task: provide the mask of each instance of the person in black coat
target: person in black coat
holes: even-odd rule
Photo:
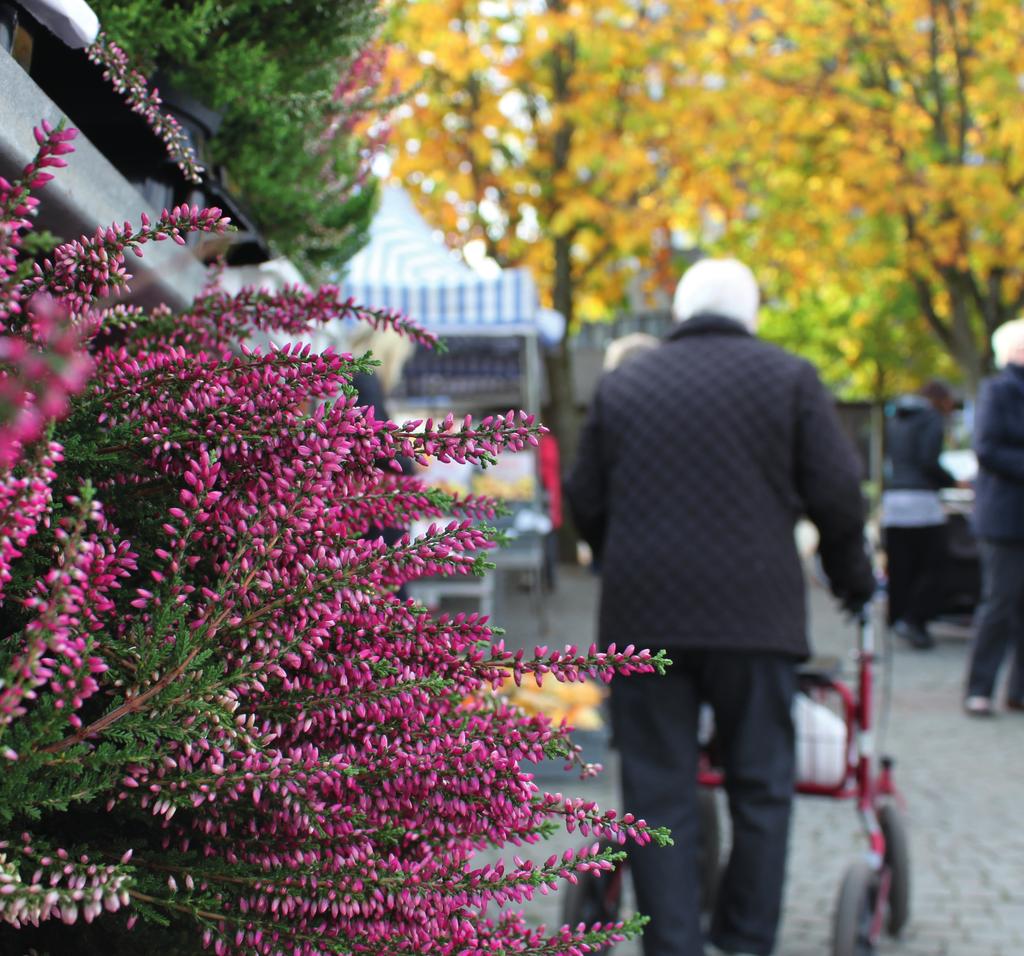
[[[612,732],[620,750],[625,809],[673,832],[674,846],[633,848],[629,855],[640,910],[652,917],[644,935],[644,956],[695,956],[703,953],[698,903],[696,793],[698,708],[710,702],[721,746],[733,825],[733,848],[716,903],[710,941],[729,953],[768,954],[773,949],[781,907],[788,827],[795,775],[793,706],[797,663],[808,656],[803,572],[794,539],[794,524],[804,514],[820,529],[822,560],[833,589],[851,610],[860,609],[873,595],[874,577],[864,546],[860,462],[841,428],[831,400],[811,364],[753,336],[759,296],[751,270],[735,260],[704,260],[687,271],[677,289],[673,310],[678,323],[665,342],[601,377],[566,489],[577,527],[601,563],[600,642],[668,649],[675,664],[665,677],[642,675],[612,680]]]
[[[945,421],[955,406],[953,394],[942,382],[929,382],[916,394],[901,396],[892,404],[886,424],[886,452],[882,515],[888,570],[888,620],[894,631],[919,650],[935,646],[927,625],[941,609],[947,550],[946,516],[937,491],[956,485],[956,479],[939,463],[945,436]]]
[[[975,487],[974,533],[978,536],[982,567],[982,602],[978,610],[964,704],[969,715],[992,715],[996,681],[1007,650],[1012,644],[1015,658],[1006,697],[1007,708],[1024,711],[1024,319],[1018,319],[997,328],[992,341],[996,362],[1003,370],[983,384],[977,403],[974,444],[980,467]]]
[[[380,365],[373,373],[357,373],[353,376],[352,383],[356,390],[356,404],[369,406],[373,410],[374,418],[379,421],[387,421],[390,417],[387,405],[387,397],[400,380],[403,367],[413,351],[408,339],[391,330],[377,330],[368,325],[360,327],[349,343],[354,355],[369,351]],[[380,536],[388,546],[395,546],[409,529],[374,525],[367,530],[367,537],[372,540]],[[415,474],[415,463],[409,457],[399,456],[397,460],[403,475],[410,476]],[[406,592],[404,587],[397,592],[404,598]]]

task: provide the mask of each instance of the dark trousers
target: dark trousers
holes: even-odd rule
[[[1014,659],[1007,694],[1009,701],[1024,702],[1024,543],[1009,543],[983,539],[979,541],[982,570],[982,602],[977,612],[975,637],[972,648],[967,686],[967,696],[993,697],[997,678],[1008,648],[1013,647]]]
[[[921,527],[890,527],[885,529],[888,579],[888,618],[890,625],[901,619],[922,629],[941,611],[944,591],[944,578],[947,560],[947,529],[945,524]]]
[[[733,847],[718,895],[711,930],[711,942],[725,950],[768,955],[773,947],[780,916],[791,805],[795,780],[794,733],[791,710],[796,684],[795,659],[781,655],[715,651],[675,651],[671,655],[675,663],[666,676],[638,675],[613,679],[611,699],[614,738],[621,754],[623,810],[672,831],[673,847],[631,847],[630,862],[639,910],[652,918],[643,935],[644,956],[701,956],[704,950],[699,915],[697,786],[699,704],[705,700],[713,707],[733,829]]]

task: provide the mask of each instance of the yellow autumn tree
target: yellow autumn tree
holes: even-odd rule
[[[621,305],[631,284],[669,292],[678,276],[672,258],[672,233],[685,228],[698,240],[703,202],[694,189],[694,168],[712,112],[707,100],[715,91],[703,82],[700,68],[686,64],[680,45],[699,23],[697,7],[612,0],[600,3],[463,0],[424,0],[400,4],[395,16],[390,70],[399,87],[412,92],[395,123],[395,175],[407,184],[420,207],[457,248],[477,239],[501,266],[530,266],[546,300],[565,315],[571,331],[579,321],[609,315]],[[552,367],[554,425],[569,446],[573,440],[567,349]]]
[[[455,246],[477,238],[501,265],[529,265],[549,301],[574,323],[614,311],[636,277],[666,293],[678,276],[671,238],[686,233],[688,245],[741,256],[755,268],[771,304],[772,336],[807,353],[847,363],[849,388],[863,394],[904,386],[944,365],[939,349],[951,356],[970,389],[988,371],[990,331],[1024,307],[1024,115],[1017,110],[1024,76],[1024,13],[1016,0],[694,0],[683,3],[483,0],[421,0],[400,5],[392,70],[401,87],[414,92],[396,126],[396,172]],[[565,357],[552,377],[559,408],[568,404]],[[804,336],[820,304],[824,331]]]
[[[1015,0],[729,0],[701,8],[704,21],[693,42],[723,79],[716,107],[715,144],[731,175],[721,199],[729,220],[728,242],[743,249],[773,287],[795,297],[823,285],[840,286],[856,297],[885,284],[878,277],[894,269],[903,286],[914,290],[919,315],[973,387],[990,366],[988,339],[993,329],[1024,308],[1024,114],[1020,109],[1024,67],[1024,11]],[[883,320],[888,303],[877,302]]]

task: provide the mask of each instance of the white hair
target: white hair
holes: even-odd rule
[[[1018,318],[1007,322],[997,328],[991,338],[992,349],[997,367],[1002,368],[1009,364],[1024,364],[1024,318]]]
[[[702,314],[712,314],[737,321],[751,331],[755,331],[760,297],[756,280],[749,267],[735,259],[705,259],[699,261],[687,270],[676,287],[673,304],[673,315],[676,321],[682,322]]]
[[[628,334],[610,342],[606,348],[603,360],[603,371],[609,371],[615,369],[625,361],[641,352],[661,345],[661,340],[655,336],[644,332],[637,332]]]

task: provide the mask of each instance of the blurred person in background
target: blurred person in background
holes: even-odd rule
[[[651,917],[643,936],[644,956],[703,956],[697,856],[698,719],[702,700],[712,704],[732,822],[732,849],[715,904],[709,940],[724,953],[767,955],[774,947],[781,909],[790,813],[795,782],[795,737],[792,710],[799,661],[807,657],[805,586],[794,537],[795,522],[806,513],[820,530],[823,563],[834,591],[851,611],[859,611],[874,593],[874,576],[864,548],[860,463],[838,420],[832,401],[810,364],[754,336],[760,295],[752,272],[737,260],[703,260],[687,270],[677,288],[673,308],[676,324],[666,341],[624,362],[600,379],[566,489],[577,527],[601,563],[599,642],[667,649],[674,663],[665,675],[616,676],[611,685],[612,731],[620,753],[624,809],[672,832],[674,846],[630,847],[630,862],[639,910]]]
[[[386,421],[389,417],[386,405],[387,399],[397,386],[401,378],[403,369],[414,348],[413,343],[405,336],[388,329],[376,329],[367,324],[361,324],[349,340],[349,347],[352,354],[358,357],[369,351],[373,359],[381,364],[371,373],[356,373],[353,378],[353,384],[357,391],[357,405],[372,405],[377,421]]]
[[[635,332],[617,338],[608,343],[603,356],[602,371],[607,372],[612,371],[630,358],[639,355],[644,351],[661,345],[661,340],[657,337],[645,332]]]
[[[381,364],[371,373],[355,373],[352,383],[357,392],[356,405],[371,406],[376,421],[387,421],[390,417],[386,401],[397,386],[401,378],[403,369],[414,349],[413,343],[405,336],[388,329],[376,329],[363,323],[349,340],[349,348],[356,358],[370,351],[373,359]],[[406,532],[406,528],[371,526],[367,531],[366,537],[371,540],[381,537],[388,546],[395,546]],[[400,466],[402,475],[413,475],[416,469],[413,460],[400,455],[396,460]],[[397,593],[404,598],[407,592],[403,586]],[[381,462],[386,474],[395,474]]]
[[[929,649],[935,645],[927,625],[941,611],[947,556],[946,515],[939,496],[939,489],[956,486],[956,480],[940,463],[945,437],[946,420],[955,408],[954,394],[944,383],[933,381],[923,386],[918,393],[898,397],[889,411],[885,432],[885,463],[881,521],[887,560],[888,582],[888,620],[892,629],[916,649]]]
[[[540,436],[538,450],[540,482],[544,492],[545,508],[551,523],[551,529],[544,537],[544,566],[543,570],[544,584],[549,591],[555,590],[557,583],[558,545],[558,534],[563,522],[563,500],[560,446],[553,432],[549,431]]]
[[[979,541],[982,569],[982,601],[977,613],[976,631],[971,651],[964,706],[970,716],[991,716],[997,679],[1008,648],[1012,647],[1015,655],[1006,697],[1007,709],[1024,711],[1024,318],[1000,325],[992,337],[993,354],[1000,372],[983,383],[979,394],[975,422],[974,447],[980,465],[975,487],[974,529]]]

